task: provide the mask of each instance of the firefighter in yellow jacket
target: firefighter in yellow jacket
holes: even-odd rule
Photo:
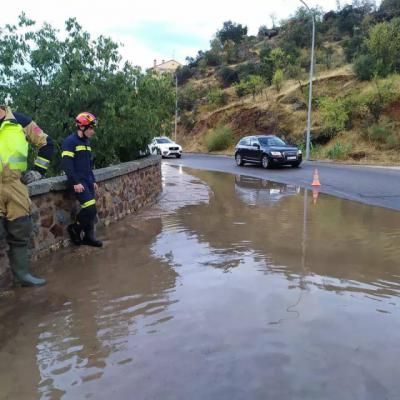
[[[30,260],[28,248],[29,241],[32,230],[32,224],[30,214],[30,201],[28,189],[26,185],[42,178],[46,172],[54,150],[53,142],[29,116],[17,112],[13,113],[9,107],[0,105],[0,240],[7,239],[9,246],[8,256],[15,283],[25,286],[36,286],[43,285],[47,282],[30,274],[29,270]],[[32,170],[27,171],[28,146],[30,143],[39,149],[35,164]]]

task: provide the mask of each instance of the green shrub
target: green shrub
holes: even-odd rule
[[[387,137],[386,142],[385,148],[388,149],[400,149],[400,142],[399,137],[394,134],[392,134]]]
[[[196,104],[205,94],[203,88],[194,86],[193,84],[189,83],[182,88],[178,93],[178,109],[183,110],[192,111]]]
[[[365,36],[360,33],[357,34],[344,40],[343,42],[343,46],[345,57],[347,62],[352,62],[356,56],[360,51],[362,47],[364,37]]]
[[[318,105],[319,107],[323,131],[327,133],[331,137],[335,136],[341,130],[345,129],[347,123],[349,119],[349,111],[346,106],[346,102],[345,99],[332,99],[326,97],[318,100]]]
[[[376,71],[376,61],[372,55],[366,54],[368,55],[362,54],[356,58],[353,65],[353,69],[358,79],[362,81],[366,81],[372,79]]]
[[[226,104],[228,99],[228,97],[227,93],[220,89],[213,89],[208,93],[207,97],[208,103],[215,106],[222,106]]]
[[[185,65],[183,66],[179,66],[176,71],[176,76],[178,80],[179,85],[183,85],[185,83],[193,76],[194,72],[194,68],[190,68],[192,67]]]
[[[248,86],[246,82],[247,81],[243,81],[236,83],[234,86],[236,94],[238,97],[242,97],[250,93]]]
[[[287,79],[301,79],[303,74],[303,70],[301,69],[300,65],[294,64],[290,64],[285,67],[284,76]]]
[[[222,64],[222,58],[219,54],[215,52],[210,50],[205,52],[205,61],[207,66],[218,66]]]
[[[217,72],[217,76],[223,85],[224,87],[228,87],[234,83],[239,81],[239,77],[237,72],[233,69],[229,67],[225,66],[222,66]]]
[[[207,148],[209,152],[214,151],[219,151],[227,149],[234,141],[234,137],[232,131],[229,127],[225,126],[218,126],[207,134],[205,139]]]
[[[277,69],[274,74],[272,79],[272,83],[275,87],[276,91],[279,93],[282,87],[284,77],[283,74],[283,70],[281,69]]]
[[[391,103],[399,99],[400,96],[396,87],[395,77],[391,77],[384,80],[374,79],[374,85],[368,88],[367,90],[355,97],[355,102],[359,108],[367,108],[374,121],[378,122],[386,106]]]
[[[363,132],[363,137],[379,145],[384,149],[398,149],[400,146],[400,142],[399,138],[394,131],[393,125],[388,121],[381,123],[372,125]]]
[[[237,71],[239,78],[241,81],[245,79],[251,75],[261,75],[260,64],[260,63],[251,62],[247,62],[237,67],[236,71]]]
[[[326,151],[325,156],[331,159],[338,159],[338,160],[347,158],[348,154],[350,153],[352,149],[352,145],[350,144],[344,144],[340,142],[336,142],[333,146]]]
[[[237,96],[240,97],[244,96],[248,94],[253,94],[253,99],[256,95],[261,93],[265,86],[264,80],[258,75],[250,75],[244,80],[234,85]]]
[[[387,139],[391,134],[391,131],[385,126],[384,126],[377,124],[372,124],[367,130],[367,135],[369,140],[376,142],[385,143]]]

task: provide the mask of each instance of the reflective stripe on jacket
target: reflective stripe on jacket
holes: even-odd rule
[[[3,171],[4,166],[8,165],[8,168],[12,170],[24,171],[27,169],[28,143],[23,129],[21,125],[4,119],[0,126],[0,172]]]

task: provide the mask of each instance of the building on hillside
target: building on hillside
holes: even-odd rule
[[[155,58],[153,67],[149,69],[159,74],[165,73],[169,73],[174,74],[177,68],[181,66],[181,64],[175,60],[172,59],[167,61],[163,60],[162,61],[161,63],[157,64],[157,60]]]

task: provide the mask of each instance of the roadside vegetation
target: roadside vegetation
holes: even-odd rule
[[[196,57],[187,59],[187,64],[177,70],[179,87],[179,122],[178,139],[188,151],[215,151],[232,154],[234,145],[244,134],[273,133],[304,148],[308,98],[308,77],[310,65],[311,19],[308,11],[301,6],[292,17],[277,24],[272,16],[270,26],[260,26],[257,36],[248,36],[246,26],[230,21],[225,22],[212,39],[208,51],[199,51]],[[318,8],[312,10],[316,19],[315,72],[312,105],[312,158],[346,160],[370,163],[394,163],[400,160],[400,0],[383,0],[378,8],[372,0],[353,0],[352,4],[324,13]],[[230,133],[230,140],[222,140],[221,127]]]
[[[232,131],[229,127],[225,126],[218,126],[214,129],[210,130],[207,134],[205,138],[206,145],[209,152],[226,150],[227,149],[234,144],[234,137]]]

